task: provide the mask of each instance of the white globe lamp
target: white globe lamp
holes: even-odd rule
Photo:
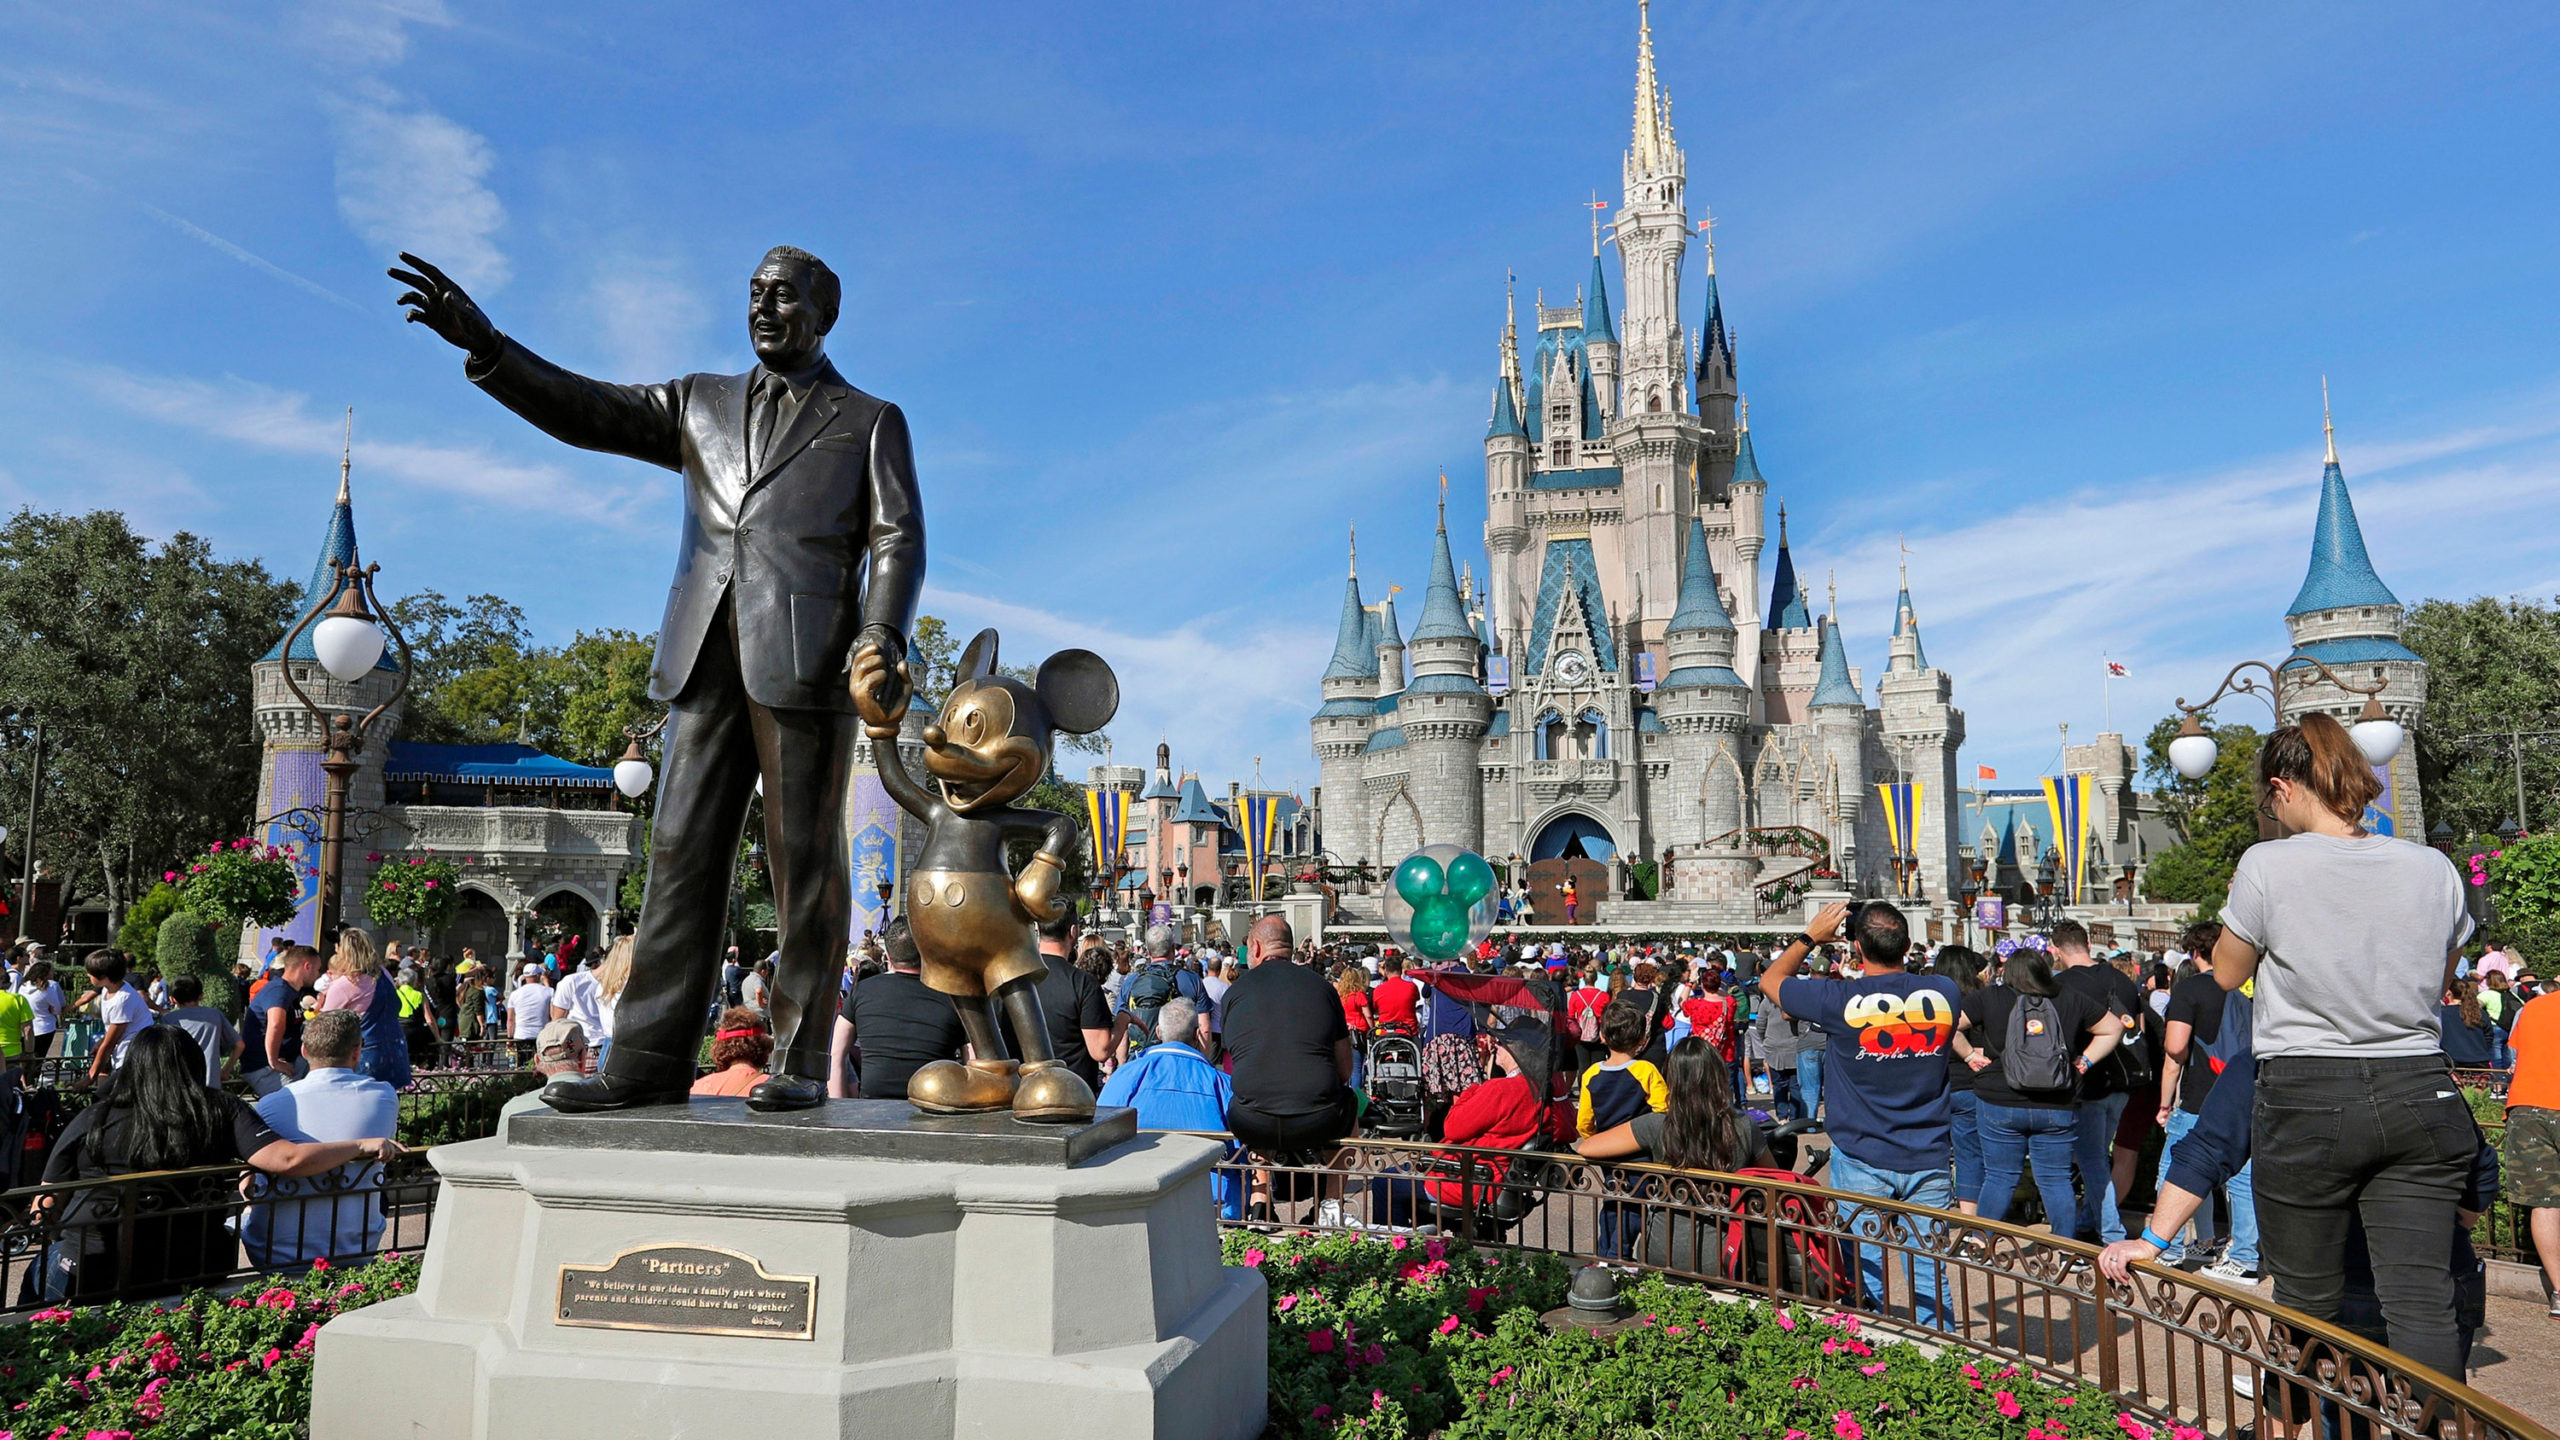
[[[614,782],[618,791],[627,798],[637,799],[649,791],[654,781],[654,770],[643,754],[637,739],[632,739],[623,755],[613,767]]]
[[[354,683],[370,672],[382,656],[386,642],[385,632],[367,615],[333,613],[319,622],[312,632],[313,651],[326,671],[342,683]]]
[[[2179,734],[2171,742],[2168,749],[2171,765],[2181,776],[2189,780],[2201,780],[2212,771],[2218,759],[2218,745],[2210,735],[2206,734],[2195,716],[2191,714],[2186,717]]]
[[[2374,696],[2368,694],[2364,708],[2356,723],[2349,727],[2349,737],[2370,764],[2379,767],[2387,765],[2397,753],[2406,738],[2404,728],[2385,713]]]

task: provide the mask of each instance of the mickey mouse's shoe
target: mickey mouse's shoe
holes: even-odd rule
[[[1075,1123],[1092,1119],[1096,1106],[1094,1093],[1082,1079],[1056,1060],[1026,1064],[1011,1103],[1016,1120],[1035,1123]]]
[[[919,1069],[910,1078],[907,1097],[915,1109],[933,1114],[969,1114],[1003,1110],[1015,1104],[1019,1067],[1016,1061],[972,1061],[965,1065],[953,1060],[938,1060]]]

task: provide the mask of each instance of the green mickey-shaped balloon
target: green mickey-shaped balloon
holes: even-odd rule
[[[1392,884],[1397,894],[1418,912],[1427,901],[1441,895],[1446,878],[1442,865],[1434,857],[1416,852],[1399,863],[1393,873]]]
[[[1469,904],[1460,902],[1454,895],[1432,895],[1415,904],[1410,927],[1415,948],[1425,957],[1438,961],[1454,960],[1463,952],[1470,936]]]
[[[1453,857],[1446,866],[1447,893],[1464,909],[1473,906],[1492,892],[1496,882],[1494,871],[1488,861],[1481,855],[1468,851]]]

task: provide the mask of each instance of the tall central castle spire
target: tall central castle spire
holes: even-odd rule
[[[1679,320],[1679,273],[1689,236],[1685,207],[1685,156],[1674,140],[1670,100],[1657,80],[1647,6],[1641,6],[1633,133],[1623,166],[1623,196],[1615,233],[1624,275],[1624,322],[1619,328],[1625,414],[1684,410],[1686,347]]]

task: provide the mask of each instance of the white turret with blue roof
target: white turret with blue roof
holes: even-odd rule
[[[1373,616],[1362,601],[1357,574],[1355,533],[1352,539],[1350,568],[1333,653],[1322,678],[1323,702],[1310,723],[1319,764],[1319,799],[1326,815],[1340,822],[1346,830],[1356,831],[1361,817],[1360,757],[1376,727],[1379,664]],[[1170,770],[1161,764],[1157,784],[1166,789],[1165,799],[1172,800]],[[1152,788],[1146,798],[1157,798]]]
[[[2380,576],[2369,555],[2340,462],[2323,379],[2324,465],[2310,560],[2305,578],[2284,618],[2293,648],[2285,667],[2283,719],[2290,724],[2313,712],[2324,712],[2351,726],[2361,711],[2364,696],[2347,693],[2321,676],[2309,662],[2316,660],[2359,686],[2382,680],[2386,686],[2376,697],[2390,716],[2405,727],[2414,727],[2428,695],[2428,671],[2425,662],[2401,641],[2406,608]],[[2422,840],[2424,836],[2414,745],[2403,745],[2382,773],[2387,791],[2366,821],[2369,828]]]

